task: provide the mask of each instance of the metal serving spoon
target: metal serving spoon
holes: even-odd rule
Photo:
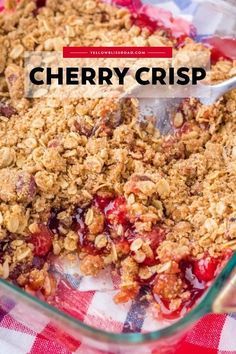
[[[184,98],[149,98],[153,96],[153,92],[154,88],[146,86],[135,86],[129,94],[125,94],[121,97],[144,97],[139,99],[140,119],[145,121],[145,116],[151,116],[157,117],[156,125],[162,135],[166,135],[171,133],[173,129],[172,120],[180,104]],[[210,105],[214,103],[224,94],[236,88],[236,76],[234,77],[214,85],[201,85],[200,90],[202,97],[198,99],[205,105]]]

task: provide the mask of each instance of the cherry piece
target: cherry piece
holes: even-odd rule
[[[104,210],[107,220],[109,223],[115,225],[120,224],[124,226],[126,226],[128,221],[127,214],[127,209],[126,202],[124,197],[117,197],[115,200],[108,204],[106,208]]]
[[[211,36],[213,37],[204,38],[203,41],[206,45],[210,47],[211,51],[211,60],[212,64],[214,64],[221,59],[235,60],[236,58],[236,38],[227,37]]]
[[[193,271],[196,276],[199,280],[199,281],[203,281],[207,282],[212,280],[215,277],[216,271],[220,262],[221,261],[217,258],[215,258],[208,256],[206,256],[206,257],[199,260],[194,261],[193,266]]]
[[[97,195],[94,198],[94,202],[95,206],[99,208],[103,213],[104,211],[108,206],[114,198],[110,197],[104,197]]]
[[[131,19],[133,24],[139,27],[143,28],[147,28],[150,32],[151,33],[153,33],[158,27],[157,21],[153,20],[148,16],[146,14],[140,13],[141,14],[136,14],[132,15]]]
[[[31,235],[30,241],[34,246],[34,255],[37,256],[45,256],[48,254],[52,247],[52,237],[53,237],[52,233],[47,226],[43,224],[40,224],[38,225],[39,231],[32,234]]]

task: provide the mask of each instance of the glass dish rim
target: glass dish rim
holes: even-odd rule
[[[102,330],[87,324],[77,319],[70,315],[65,313],[53,306],[41,300],[3,279],[0,279],[0,287],[2,286],[26,301],[30,302],[31,304],[35,304],[38,310],[43,310],[52,314],[54,318],[60,319],[73,327],[73,329],[77,330],[82,334],[90,338],[103,342],[108,342],[116,344],[128,344],[132,345],[139,344],[145,344],[174,335],[182,330],[186,329],[187,325],[192,324],[203,316],[211,311],[213,302],[216,298],[219,291],[223,288],[226,281],[230,276],[231,272],[236,268],[236,253],[234,253],[225,265],[207,291],[201,298],[197,305],[183,317],[172,324],[162,329],[144,333],[118,333]]]

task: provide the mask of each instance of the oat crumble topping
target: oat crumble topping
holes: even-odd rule
[[[61,102],[51,98],[29,99],[23,98],[23,51],[61,50],[63,46],[133,45],[137,46],[176,45],[175,41],[162,28],[152,33],[147,29],[133,25],[127,9],[114,7],[95,0],[47,0],[46,6],[38,9],[34,1],[23,0],[18,3],[8,0],[6,4],[7,11],[0,14],[0,195],[0,276],[17,284],[33,294],[39,291],[46,297],[54,293],[56,286],[55,280],[49,271],[49,255],[63,256],[78,252],[82,273],[95,276],[105,267],[112,265],[121,273],[121,287],[114,300],[118,303],[133,299],[143,284],[149,284],[156,299],[158,312],[160,299],[166,303],[172,311],[177,311],[191,296],[187,282],[182,276],[188,260],[201,281],[207,282],[213,278],[218,264],[230,250],[236,250],[236,91],[231,91],[212,106],[204,106],[196,98],[185,99],[173,122],[177,134],[170,137],[162,137],[155,127],[152,118],[141,124],[138,119],[138,101],[134,99],[115,100],[109,99],[83,99]],[[212,81],[224,80],[236,74],[236,61],[220,60],[212,68],[211,75]],[[188,38],[180,51],[205,47]],[[207,262],[201,265],[203,258]]]

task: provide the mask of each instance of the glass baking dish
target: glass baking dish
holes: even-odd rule
[[[229,313],[236,312],[236,254],[234,254],[222,270],[211,286],[195,307],[182,318],[176,322],[162,329],[146,333],[117,333],[101,330],[84,323],[27,293],[4,280],[0,279],[0,305],[1,311],[7,313],[11,310],[11,316],[22,324],[39,333],[43,330],[43,334],[46,338],[55,340],[72,351],[77,348],[79,341],[84,347],[84,353],[99,353],[106,352],[113,353],[131,353],[135,350],[136,353],[174,353],[181,340],[185,335],[201,317],[211,312],[220,313]]]
[[[163,328],[145,333],[117,333],[93,327],[76,318],[37,298],[4,280],[0,278],[0,308],[3,313],[10,313],[16,320],[35,331],[40,333],[43,328],[43,334],[46,338],[55,340],[59,342],[68,349],[72,351],[78,346],[79,341],[84,348],[84,353],[95,353],[99,352],[120,353],[130,353],[135,350],[138,353],[174,353],[179,343],[186,333],[203,316],[211,312],[222,313],[236,312],[236,255],[234,253],[212,284],[194,308],[182,318],[175,322]],[[170,6],[170,1],[161,1],[153,0],[144,2],[160,6],[167,10],[171,9],[176,16],[182,16],[190,20],[197,28],[199,41],[202,36],[217,34],[234,36],[236,23],[235,19],[234,10],[230,1],[215,1],[211,0],[207,1],[192,1],[175,0]],[[201,19],[204,12],[211,16],[215,20],[211,22]]]

